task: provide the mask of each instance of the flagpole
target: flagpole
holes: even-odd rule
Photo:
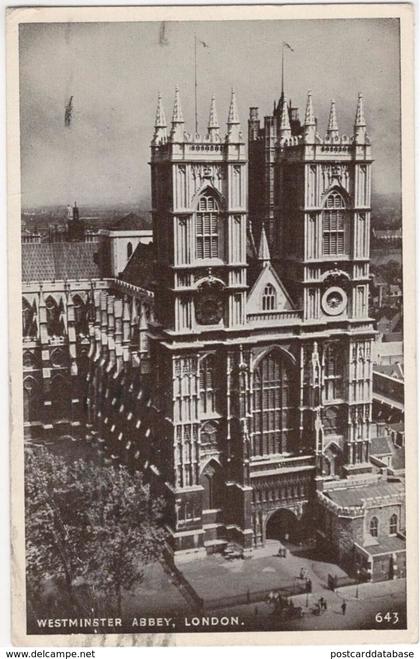
[[[197,135],[198,131],[198,116],[197,89],[197,38],[195,33],[194,35],[194,83],[195,105],[195,132]]]
[[[283,101],[284,95],[284,41],[282,44],[282,71],[281,90],[281,95]]]

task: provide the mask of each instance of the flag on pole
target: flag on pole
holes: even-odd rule
[[[291,52],[295,52],[293,48],[292,48],[290,44],[284,41],[283,42],[283,46],[287,47]]]
[[[73,107],[72,102],[73,104],[73,96],[71,96],[65,108],[65,112],[64,123],[65,127],[70,127],[71,123]]]

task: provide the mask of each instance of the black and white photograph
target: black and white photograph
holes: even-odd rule
[[[403,32],[413,19],[408,4],[370,15],[319,5],[291,16],[278,7],[251,17],[239,5],[224,19],[223,8],[181,8],[134,16],[122,6],[114,19],[96,7],[85,20],[82,8],[21,9],[10,14],[16,48],[16,141],[12,144],[19,167],[18,200],[9,206],[10,252],[15,262],[11,306],[13,430],[12,447],[17,456],[13,473],[23,508],[11,521],[19,546],[21,576],[14,582],[19,643],[61,644],[58,637],[106,637],[162,635],[169,639],[206,634],[207,644],[229,642],[229,635],[276,633],[274,644],[336,631],[343,637],[412,639],[416,633],[417,601],[408,593],[416,580],[415,533],[415,387],[413,372],[414,308],[413,216],[406,184],[414,165],[401,143],[412,121],[412,108],[404,97]]]

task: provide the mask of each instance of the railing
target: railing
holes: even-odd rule
[[[52,346],[59,346],[64,345],[67,339],[63,336],[57,336],[55,337],[49,337],[48,340],[48,344]]]
[[[248,321],[253,322],[272,322],[277,324],[278,321],[282,322],[285,321],[296,321],[300,320],[302,316],[300,311],[291,311],[270,311],[254,313],[247,314]]]
[[[205,598],[203,602],[205,610],[214,609],[253,603],[267,600],[270,594],[274,591],[285,597],[289,597],[306,592],[306,583],[296,580],[295,581],[284,584],[278,587],[274,586],[268,589],[252,592],[248,590],[246,593],[242,593],[237,595],[218,598],[207,600]]]
[[[252,475],[256,475],[256,472],[260,472],[263,476],[265,471],[271,471],[275,469],[279,469],[301,467],[313,467],[315,463],[315,459],[314,456],[303,456],[303,457],[275,459],[266,463],[261,464],[257,461],[252,460],[250,463],[250,468],[252,472]]]

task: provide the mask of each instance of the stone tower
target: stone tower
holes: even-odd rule
[[[303,409],[302,422],[307,433],[310,425],[317,429],[317,453],[325,455],[326,442],[330,443],[333,463],[339,455],[348,474],[369,469],[369,432],[371,413],[371,345],[373,330],[368,314],[369,252],[372,154],[364,117],[363,100],[359,93],[353,135],[349,137],[339,135],[335,104],[332,100],[326,136],[322,138],[318,132],[312,97],[308,92],[302,135],[292,136],[285,107],[276,154],[275,193],[276,267],[297,308],[302,310],[304,325],[312,330],[322,330],[324,337],[318,340],[315,354],[306,345],[307,378],[315,377],[321,388],[320,401],[323,411],[309,414]],[[314,367],[320,374],[313,375]]]
[[[229,470],[229,441],[232,418],[228,388],[228,351],[225,345],[243,331],[246,323],[246,206],[247,188],[245,147],[239,120],[235,92],[232,91],[225,136],[221,135],[214,96],[211,100],[207,132],[203,135],[188,133],[185,128],[179,91],[177,87],[170,129],[166,124],[162,103],[159,96],[151,154],[152,198],[154,237],[157,273],[155,295],[156,322],[151,340],[154,368],[154,403],[156,410],[152,461],[160,476],[168,506],[173,549],[180,550],[218,545],[219,528],[227,524],[221,511],[221,499],[225,496]]]

